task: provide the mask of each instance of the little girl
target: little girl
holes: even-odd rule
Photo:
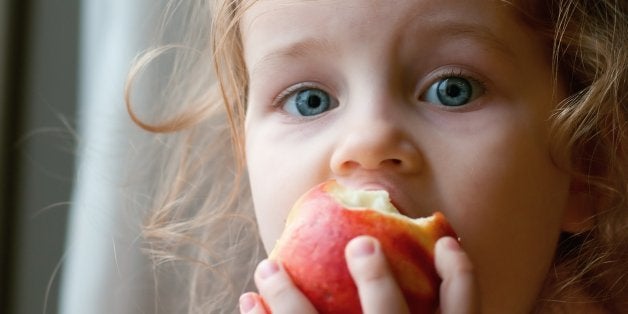
[[[139,126],[156,133],[167,133],[168,155],[161,170],[152,214],[144,230],[157,256],[182,262],[189,275],[188,313],[201,313],[315,313],[311,303],[294,286],[280,263],[265,259],[258,243],[269,253],[281,233],[287,212],[299,196],[317,183],[331,179],[357,189],[386,189],[395,203],[410,217],[427,216],[437,210],[445,214],[462,241],[444,238],[436,244],[436,266],[441,278],[440,313],[628,313],[628,169],[626,133],[628,108],[628,6],[625,1],[529,0],[402,0],[398,1],[358,0],[291,0],[219,1],[195,1],[189,12],[184,44],[161,47],[139,59],[130,75],[128,90],[137,74],[159,54],[177,49],[170,86],[165,91],[164,119],[155,121],[138,118],[127,92],[128,111]],[[365,313],[402,313],[408,311],[376,239],[364,236],[353,240],[346,246],[347,261]],[[211,18],[211,37],[204,33]],[[213,61],[213,75],[207,63]]]

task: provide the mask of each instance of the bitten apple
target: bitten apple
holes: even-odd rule
[[[442,236],[456,236],[443,215],[438,212],[429,217],[413,219],[403,215],[393,206],[386,191],[374,191],[352,190],[342,186],[334,181],[328,181],[315,187],[303,195],[295,204],[288,216],[285,229],[270,255],[271,259],[280,261],[297,286],[321,313],[362,313],[358,292],[347,267],[344,252],[348,241],[359,235],[368,235],[378,238],[399,286],[412,313],[434,313],[438,305],[438,296],[440,281],[434,266],[434,244]]]

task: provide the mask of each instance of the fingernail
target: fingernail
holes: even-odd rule
[[[267,259],[262,261],[258,267],[258,272],[259,276],[261,279],[265,279],[278,272],[279,271],[279,267],[275,262]]]
[[[461,251],[461,248],[459,242],[455,239],[451,237],[447,237],[443,240],[445,241],[445,246],[449,249],[453,251]]]
[[[250,311],[254,308],[256,304],[256,300],[255,299],[251,294],[247,293],[247,294],[242,295],[239,300],[239,305],[241,313],[246,313]]]
[[[366,257],[374,254],[376,249],[373,239],[366,237],[362,237],[353,240],[349,248],[349,254],[353,257]]]

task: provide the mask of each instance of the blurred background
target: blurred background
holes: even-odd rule
[[[131,123],[124,108],[123,85],[131,61],[136,54],[148,46],[164,1],[156,0],[0,0],[0,313],[169,313],[169,309],[156,300],[159,289],[149,261],[142,253],[139,226],[142,216],[129,205],[129,188],[142,185],[128,175],[129,160],[143,159],[142,144],[148,137]]]

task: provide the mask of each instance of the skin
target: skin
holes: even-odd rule
[[[548,52],[533,30],[519,22],[513,9],[499,1],[473,0],[431,0],[395,1],[395,5],[384,5],[383,1],[349,0],[302,1],[260,0],[248,9],[241,24],[245,60],[250,80],[246,124],[246,154],[255,208],[265,249],[269,252],[282,232],[286,215],[297,198],[311,187],[330,178],[354,188],[385,189],[404,214],[414,217],[426,216],[437,210],[443,212],[461,238],[461,249],[453,239],[441,239],[436,246],[436,265],[444,281],[441,287],[441,313],[525,313],[531,310],[549,270],[561,228],[573,210],[568,206],[570,177],[553,164],[548,143],[549,119],[561,90],[554,88]],[[406,310],[375,239],[360,237],[351,242],[346,250],[349,267],[355,279],[366,313],[392,313],[390,309]],[[256,282],[260,292],[242,295],[241,312],[264,313],[260,295],[275,313],[314,313],[312,307],[293,285],[279,264],[264,260],[257,269]],[[461,77],[472,85],[473,97],[463,106],[447,107],[427,91],[444,77]],[[332,99],[330,109],[307,118],[297,114],[293,94],[312,88],[322,91]]]

